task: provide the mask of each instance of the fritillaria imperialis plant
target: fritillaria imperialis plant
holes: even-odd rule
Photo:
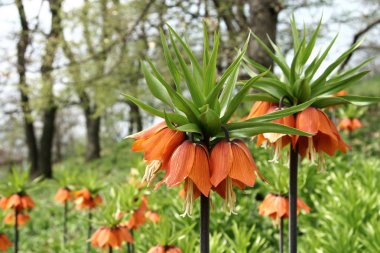
[[[12,246],[12,242],[10,240],[7,235],[0,230],[0,251],[4,251],[4,252],[8,250],[8,248]]]
[[[297,186],[298,156],[311,159],[313,161],[318,159],[319,166],[324,167],[324,154],[333,155],[338,150],[345,152],[349,147],[340,136],[335,125],[323,111],[323,108],[342,104],[367,105],[374,102],[379,102],[380,98],[354,96],[350,95],[335,96],[333,95],[357,82],[369,72],[360,70],[371,60],[367,60],[352,68],[341,72],[336,71],[340,64],[355,50],[359,47],[361,40],[354,44],[329,65],[321,71],[321,67],[325,65],[325,60],[336,39],[334,38],[324,51],[317,53],[315,47],[321,24],[321,21],[308,39],[306,28],[300,37],[294,18],[291,18],[291,24],[293,36],[294,55],[288,65],[281,49],[270,40],[272,49],[265,45],[261,39],[254,35],[255,39],[279,67],[280,75],[271,72],[258,80],[251,86],[261,92],[250,96],[254,100],[263,102],[257,102],[252,109],[253,118],[245,122],[255,121],[255,116],[274,111],[280,111],[285,108],[293,108],[303,104],[308,104],[308,107],[293,115],[278,121],[278,123],[293,127],[313,134],[313,136],[301,136],[273,135],[269,134],[263,136],[265,140],[277,149],[284,147],[287,143],[291,143],[290,154],[289,201],[290,210],[289,229],[289,253],[297,252]],[[256,77],[255,71],[264,71],[265,67],[247,58],[247,68],[251,75]]]
[[[246,137],[270,131],[276,133],[308,135],[305,133],[270,121],[294,113],[306,108],[310,104],[305,104],[259,117],[252,122],[243,121],[236,123],[228,122],[255,83],[269,72],[265,70],[246,82],[238,88],[237,81],[242,60],[247,48],[247,43],[239,52],[228,68],[218,78],[217,71],[219,33],[215,32],[212,51],[209,47],[209,37],[204,26],[204,43],[202,64],[188,46],[188,44],[169,26],[169,39],[173,52],[169,48],[167,39],[161,30],[161,34],[164,56],[172,78],[169,82],[160,73],[154,64],[148,60],[142,63],[142,70],[151,94],[161,101],[163,105],[162,110],[157,109],[128,94],[126,98],[153,115],[166,120],[140,133],[128,136],[137,140],[133,143],[132,150],[144,152],[144,158],[148,164],[144,179],[151,183],[160,171],[165,171],[165,175],[158,185],[165,184],[170,187],[183,184],[185,191],[185,214],[191,214],[194,201],[200,196],[201,210],[200,224],[201,230],[201,238],[200,243],[201,253],[209,253],[209,199],[211,190],[215,190],[226,201],[226,205],[232,212],[236,199],[233,187],[243,189],[248,186],[253,187],[258,172],[251,154],[243,141],[235,138]]]
[[[28,212],[33,209],[35,205],[33,200],[28,194],[29,191],[36,187],[36,185],[40,178],[38,178],[32,181],[29,181],[29,175],[28,170],[20,171],[13,169],[12,170],[5,182],[1,184],[2,186],[0,190],[2,197],[0,201],[0,207],[12,211],[4,219],[4,223],[8,224],[12,224],[14,227],[14,252],[18,253],[19,237],[19,226],[25,224],[30,218]]]
[[[69,170],[65,168],[63,172],[64,173],[59,174],[55,179],[58,183],[60,187],[54,197],[55,201],[61,204],[63,204],[64,209],[63,210],[63,244],[65,244],[67,240],[67,222],[69,206],[69,202],[73,200],[74,198],[74,192],[75,186],[74,186],[76,179],[78,175],[75,171],[71,170]]]
[[[360,119],[365,112],[367,108],[362,108],[358,109],[352,105],[348,105],[343,108],[339,108],[338,113],[340,120],[338,126],[339,129],[343,131],[347,131],[351,137],[352,132],[356,131],[358,129],[363,127],[361,122]]]

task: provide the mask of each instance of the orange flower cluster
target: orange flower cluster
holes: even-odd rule
[[[84,208],[92,209],[96,207],[101,204],[102,204],[102,199],[99,194],[92,194],[89,189],[84,188],[83,189],[78,191],[74,192],[75,200],[75,202],[77,209],[86,209]]]
[[[18,225],[22,225],[26,224],[26,222],[30,220],[30,218],[29,214],[25,213],[18,213],[17,216],[17,221]],[[13,213],[8,213],[4,218],[4,223],[7,224],[15,224],[15,214]]]
[[[6,235],[7,234],[1,233],[0,234],[0,251],[4,251],[4,252],[8,250],[8,248],[12,246],[12,243]]]
[[[26,194],[20,194],[16,193],[18,194],[14,194],[7,198],[8,197],[2,197],[0,200],[0,208],[4,209],[8,209],[15,210],[17,213],[17,221],[18,225],[24,225],[30,218],[30,217],[27,212],[34,208],[35,205],[34,202],[30,196]],[[9,224],[14,224],[16,219],[15,214],[14,212],[7,214],[4,218],[4,223]]]
[[[223,140],[216,144],[210,153],[206,146],[200,143],[195,143],[189,140],[185,140],[186,135],[182,132],[176,131],[169,128],[162,122],[142,132],[129,136],[137,140],[132,145],[132,151],[140,151],[144,152],[144,158],[149,162],[143,179],[150,183],[154,180],[159,170],[166,170],[164,178],[157,186],[163,183],[170,187],[179,185],[184,181],[185,197],[185,214],[191,214],[193,203],[200,195],[209,196],[210,190],[214,190],[225,199],[228,206],[232,211],[236,199],[232,187],[236,186],[243,190],[246,186],[253,186],[256,178],[256,174],[260,175],[248,148],[241,140]]]
[[[95,232],[90,239],[91,242],[94,247],[107,248],[111,247],[113,248],[117,248],[121,246],[123,242],[133,243],[133,238],[127,227],[123,226],[117,226],[112,228],[106,227],[102,227],[95,231]]]
[[[271,193],[265,197],[265,198],[259,207],[259,215],[264,216],[268,216],[273,219],[277,225],[281,218],[288,218],[289,216],[289,201],[288,197],[283,196]],[[299,197],[297,200],[297,214],[299,214],[300,210],[302,209],[307,213],[311,212],[310,211],[310,207],[308,207]]]
[[[306,157],[314,162],[318,157],[320,166],[324,167],[324,158],[323,154],[325,153],[331,156],[338,150],[345,153],[349,147],[342,139],[335,125],[324,112],[316,108],[310,107],[294,115],[292,115],[273,121],[276,123],[282,124],[291,127],[313,134],[313,136],[307,137],[308,136],[289,135],[274,133],[266,133],[258,136],[257,144],[268,144],[275,147],[275,161],[279,158],[281,149],[291,142],[294,149],[298,146],[298,153],[301,155],[302,159]],[[274,103],[260,101],[255,103],[250,113],[247,118],[251,118],[255,117],[278,110],[278,107]]]
[[[60,188],[57,192],[54,198],[57,202],[62,203],[68,202],[69,201],[73,199],[72,192],[69,188],[65,187],[64,188]]]
[[[346,130],[350,132],[352,132],[356,130],[357,129],[362,127],[362,124],[360,120],[356,118],[351,119],[349,118],[343,118],[339,123],[338,128],[341,130]]]
[[[175,246],[166,246],[159,245],[155,246],[150,249],[149,249],[148,253],[182,253],[182,250],[179,248]]]

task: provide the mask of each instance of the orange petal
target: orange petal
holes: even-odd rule
[[[253,186],[255,182],[256,178],[256,174],[255,173],[257,170],[256,166],[247,146],[243,142],[239,140],[233,140],[231,146],[233,157],[233,161],[231,169],[228,176],[241,182],[248,186]]]
[[[273,104],[273,103],[265,101],[258,101],[256,102],[255,102],[250,112],[245,119],[248,119],[260,116],[266,114],[270,108]]]
[[[197,187],[203,194],[204,196],[208,196],[211,188],[210,177],[209,158],[207,149],[203,146],[198,144],[195,147],[195,152],[194,163],[190,173],[188,177],[190,178]]]
[[[214,186],[218,186],[219,185],[221,181],[225,180],[228,175],[228,174],[231,169],[233,160],[233,156],[230,142],[224,140],[222,141],[221,141],[215,145],[211,152],[210,162],[211,170],[211,176],[210,180],[212,185]]]
[[[317,134],[319,127],[319,115],[318,110],[312,107],[309,107],[303,111],[299,112],[296,117],[295,127],[300,130],[303,131],[313,134]],[[299,136],[295,134],[294,138],[293,147],[295,147],[295,144],[298,140]]]
[[[189,141],[184,141],[174,152],[169,162],[168,171],[168,175],[165,181],[168,186],[172,186],[177,185],[185,179],[190,173],[193,166],[195,154],[195,144]]]

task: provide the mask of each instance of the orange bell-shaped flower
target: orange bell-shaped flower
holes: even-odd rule
[[[182,250],[179,248],[175,246],[169,245],[171,246],[166,246],[159,245],[155,246],[150,249],[149,249],[148,253],[182,253]]]
[[[18,213],[17,216],[17,221],[18,225],[22,225],[26,224],[26,222],[30,220],[30,216],[26,213]],[[4,222],[5,224],[9,224],[14,225],[15,223],[15,215],[13,212],[8,214],[4,217]]]
[[[12,245],[12,243],[9,239],[6,234],[2,233],[0,233],[0,251],[7,251],[9,247],[13,246]]]
[[[253,186],[256,179],[256,174],[262,177],[256,166],[252,156],[248,148],[243,141],[237,139],[231,141],[227,140],[223,140],[217,143],[212,150],[210,159],[211,175],[210,181],[219,195],[226,200],[226,204],[232,212],[233,211],[236,200],[235,194],[233,190],[233,186],[237,186],[241,189],[243,189],[247,186]]]
[[[210,178],[209,157],[208,150],[203,145],[186,140],[174,151],[170,159],[167,172],[164,181],[169,187],[178,185],[182,182],[185,182],[185,189],[186,193],[185,200],[185,214],[191,214],[193,202],[198,196],[197,191],[201,192],[204,196],[208,196],[211,188]]]
[[[73,198],[71,190],[67,188],[60,188],[57,192],[54,198],[57,202],[62,203],[64,203],[71,200]]]
[[[343,118],[339,123],[338,128],[341,130],[345,130],[351,132],[355,131],[357,129],[362,127],[362,124],[360,120],[356,118],[351,118],[353,119],[347,118]]]
[[[92,245],[95,247],[106,248],[110,247],[114,248],[118,248],[121,247],[122,243],[125,242],[133,243],[133,238],[127,227],[121,226],[117,226],[112,228],[106,227],[102,227],[95,231],[95,233],[91,236],[90,240]]]
[[[300,112],[296,115],[296,128],[315,135],[310,137],[302,136],[294,136],[293,141],[293,149],[298,145],[298,151],[302,158],[308,157],[313,162],[318,158],[320,167],[324,169],[324,159],[323,152],[331,156],[338,150],[345,153],[350,146],[345,143],[338,132],[334,123],[330,120],[326,114],[319,109],[310,107]]]
[[[289,201],[288,197],[271,193],[267,195],[263,201],[259,206],[259,215],[264,216],[268,216],[274,220],[275,224],[278,224],[281,218],[288,218],[289,216]],[[302,209],[307,213],[311,212],[310,211],[310,207],[308,207],[299,197],[297,200],[297,214],[299,214],[300,210]]]
[[[28,210],[33,209],[35,205],[34,202],[30,196],[26,194],[14,194],[10,196],[10,197],[6,199],[6,203],[5,205],[6,209],[16,209],[19,211]]]
[[[87,208],[91,209],[96,207],[101,204],[102,204],[102,199],[99,195],[99,194],[92,195],[90,191],[88,189],[84,188],[84,189],[74,192],[75,200],[75,202],[77,209],[82,209]]]
[[[136,139],[132,146],[132,151],[139,151],[144,152],[144,158],[148,163],[143,179],[145,181],[149,184],[154,180],[159,170],[163,169],[167,169],[169,160],[171,155],[176,148],[185,140],[185,133],[173,130],[167,127],[166,122],[161,122],[141,132],[128,136],[128,138],[132,138]]]

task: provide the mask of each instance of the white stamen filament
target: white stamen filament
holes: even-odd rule
[[[236,195],[234,191],[233,190],[233,186],[232,179],[229,177],[227,177],[226,182],[226,197],[224,205],[227,210],[231,213],[235,213],[234,208],[235,210],[236,196]]]
[[[193,209],[194,200],[193,183],[191,180],[187,179],[186,180],[185,184],[187,184],[187,187],[185,195],[184,206],[185,211],[184,212],[181,216],[191,216]]]
[[[272,160],[269,160],[269,162],[279,163],[278,162],[279,158],[280,160],[281,154],[282,142],[282,138],[278,139],[274,144],[274,156]]]
[[[150,186],[150,185],[153,181],[156,178],[157,174],[161,168],[162,164],[163,163],[159,160],[152,160],[147,166],[142,180],[143,182],[147,182],[147,185]]]
[[[315,148],[313,144],[313,140],[312,137],[307,137],[308,141],[308,145],[306,150],[306,154],[310,159],[312,163],[316,163],[315,162],[317,158],[317,153]]]
[[[318,152],[318,170],[321,172],[325,172],[326,170],[325,164],[326,164],[325,158],[323,153],[322,152]]]

